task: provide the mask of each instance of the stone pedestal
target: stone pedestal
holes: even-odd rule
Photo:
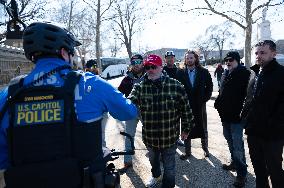
[[[263,40],[272,40],[271,36],[270,21],[266,20],[264,20],[259,24],[258,25],[258,41]]]
[[[5,45],[10,46],[16,47],[19,48],[23,48],[23,40],[21,39],[6,39],[4,42]]]

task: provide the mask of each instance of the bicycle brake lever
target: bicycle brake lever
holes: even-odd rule
[[[110,160],[108,161],[113,161],[119,158],[118,156],[111,156]]]

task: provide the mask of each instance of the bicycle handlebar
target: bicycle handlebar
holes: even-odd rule
[[[111,154],[112,156],[125,155],[133,155],[135,154],[135,150],[134,141],[133,137],[127,133],[121,131],[120,134],[126,137],[126,139],[129,139],[131,144],[131,149],[127,151],[112,151]]]

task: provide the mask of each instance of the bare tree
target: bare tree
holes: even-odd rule
[[[227,41],[228,43],[231,42],[235,37],[235,33],[234,35],[232,31],[231,33],[232,23],[229,21],[227,21],[219,25],[212,25],[206,29],[206,35],[208,35],[214,48],[217,48],[219,52],[219,58],[220,62],[222,61],[223,51],[224,46],[226,43]]]
[[[101,25],[103,21],[111,19],[111,17],[106,17],[108,16],[107,14],[110,9],[115,1],[116,0],[83,0],[89,7],[90,9],[96,13],[95,30],[95,39],[96,53],[96,57],[99,70],[99,73],[101,73],[101,63],[100,58],[102,53],[101,52]]]
[[[61,23],[63,23],[68,30],[75,34],[82,44],[82,45],[77,48],[79,53],[79,55],[83,62],[85,61],[86,54],[91,53],[93,48],[92,44],[96,41],[92,40],[95,38],[95,29],[93,21],[94,20],[93,15],[87,8],[88,7],[84,7],[85,4],[80,4],[80,6],[78,6],[79,2],[79,0],[64,0],[66,1],[62,1],[56,6],[54,21]]]
[[[114,37],[113,42],[114,40],[114,44],[110,45],[111,56],[113,57],[117,57],[117,54],[121,48],[123,44],[118,39],[117,37]]]
[[[212,45],[212,43],[209,37],[205,35],[201,35],[197,37],[195,41],[193,41],[192,46],[192,47],[197,49],[201,53],[203,53],[205,61],[205,63],[208,59],[208,56],[211,51],[213,50]]]
[[[279,6],[284,4],[284,0],[259,0],[261,1],[253,0],[243,0],[237,1],[231,2],[233,1],[219,0],[205,0],[197,2],[195,7],[186,10],[180,9],[181,12],[192,12],[196,11],[202,14],[214,14],[219,15],[225,18],[234,23],[240,27],[245,31],[245,62],[246,66],[251,66],[251,51],[252,29],[252,25],[258,21],[261,17],[261,13],[263,8],[279,7]],[[180,7],[184,7],[185,1],[181,0],[181,4]]]
[[[71,30],[78,38],[82,44],[82,45],[78,47],[78,51],[81,58],[82,59],[85,61],[85,58],[87,54],[91,54],[90,55],[94,53],[95,45],[95,28],[92,21],[93,20],[92,15],[88,14],[86,16],[86,14],[82,12],[82,13],[83,14],[76,18],[78,19],[75,26],[74,24]]]
[[[115,35],[120,39],[125,46],[129,57],[130,59],[132,55],[132,45],[133,35],[138,32],[139,26],[139,18],[142,14],[141,10],[138,6],[138,1],[136,0],[120,0],[122,1],[117,1],[115,7],[114,6],[115,13],[113,21],[115,23],[114,26]]]

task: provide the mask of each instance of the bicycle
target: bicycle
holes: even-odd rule
[[[120,132],[120,134],[126,137],[126,138],[130,140],[131,145],[131,149],[127,151],[115,151],[115,149],[108,150],[110,149],[106,148],[103,148],[104,152],[104,159],[107,165],[106,167],[105,176],[105,188],[119,188],[120,186],[120,174],[113,163],[110,162],[113,161],[119,158],[120,155],[133,155],[135,154],[134,139],[128,134],[124,132]]]

